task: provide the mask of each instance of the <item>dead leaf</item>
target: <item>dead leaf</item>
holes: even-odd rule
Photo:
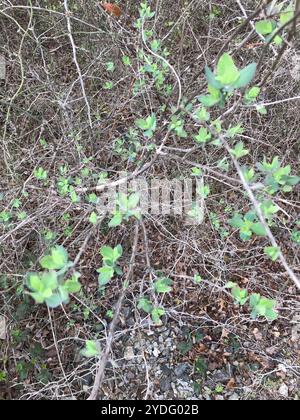
[[[118,5],[111,3],[103,3],[102,6],[106,12],[107,12],[113,16],[117,18],[120,18],[122,13],[121,9]]]
[[[257,341],[261,341],[263,340],[263,336],[261,332],[256,328],[253,330],[253,334]]]
[[[206,346],[202,343],[200,343],[197,348],[197,353],[205,353],[207,350]]]
[[[236,385],[236,382],[234,378],[230,379],[230,380],[226,386],[226,388],[230,390],[231,389],[235,389]]]
[[[228,338],[230,334],[230,332],[224,328],[222,331],[221,339]]]
[[[221,298],[219,304],[219,311],[220,311],[222,312],[226,306],[226,305],[225,301]]]
[[[0,317],[0,340],[6,340],[6,321],[5,317],[1,316]]]
[[[266,353],[271,356],[275,355],[278,351],[278,347],[274,346],[272,347],[270,347],[266,348]]]

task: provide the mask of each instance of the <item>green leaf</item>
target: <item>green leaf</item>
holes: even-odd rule
[[[286,9],[286,10],[281,13],[280,18],[280,23],[282,26],[284,25],[292,19],[294,14],[294,13],[290,6],[289,8]]]
[[[203,171],[199,168],[198,167],[194,167],[193,169],[192,167],[192,175],[197,177],[201,177],[203,175]]]
[[[201,95],[199,98],[200,101],[205,107],[210,108],[219,103],[221,98],[217,98],[212,95]]]
[[[243,134],[244,130],[244,129],[241,124],[237,124],[239,125],[231,127],[227,130],[226,134],[229,138],[233,138],[240,134]]]
[[[231,153],[238,159],[239,159],[249,154],[249,150],[244,148],[244,144],[243,142],[239,142],[235,147],[234,149],[231,149]]]
[[[73,275],[71,279],[69,279],[64,283],[64,287],[67,292],[70,293],[78,293],[81,289],[81,285],[79,281],[77,280],[80,278],[80,274],[78,273],[77,273]]]
[[[130,196],[128,200],[128,208],[129,210],[136,209],[140,201],[140,194],[136,193],[135,193],[131,195]]]
[[[128,198],[127,194],[121,193],[120,193],[118,197],[118,204],[121,212],[126,213],[128,210]]]
[[[251,229],[252,223],[249,223],[249,227],[245,221],[244,224],[240,229],[240,236],[241,240],[246,241],[250,240],[253,234]]]
[[[221,101],[222,97],[222,95],[220,91],[216,89],[211,85],[208,85],[208,90],[210,94],[210,95],[203,96],[203,95],[199,97],[200,102],[206,107],[211,107],[217,104]]]
[[[34,172],[34,176],[39,180],[46,180],[48,177],[48,172],[46,171],[41,167],[37,169]]]
[[[278,247],[267,247],[264,249],[264,253],[274,262],[277,261],[280,255],[281,249]]]
[[[124,65],[126,66],[130,66],[131,64],[131,62],[130,57],[126,56],[123,56],[122,59]]]
[[[251,88],[248,92],[248,96],[253,99],[256,99],[259,95],[261,91],[261,88],[257,86],[255,86]]]
[[[123,254],[123,249],[121,245],[117,245],[119,246],[115,247],[113,253],[114,251],[114,261],[117,261]]]
[[[112,228],[115,227],[120,226],[123,220],[123,216],[121,212],[116,212],[114,216],[109,223],[109,225],[108,226]]]
[[[48,289],[55,290],[58,286],[58,282],[57,273],[54,271],[49,271],[51,272],[47,272],[43,273],[41,278],[43,283],[44,289]]]
[[[256,63],[252,63],[240,71],[240,77],[237,81],[233,86],[238,89],[243,88],[244,88],[251,83],[255,76],[257,68],[257,64]]]
[[[168,293],[172,291],[172,287],[171,286],[173,283],[171,279],[167,278],[161,278],[156,281],[154,285],[155,287],[155,291],[158,293]]]
[[[275,300],[271,300],[263,297],[262,298],[260,294],[253,294],[250,298],[250,305],[252,309],[252,317],[255,319],[259,316],[265,317],[268,321],[273,321],[277,319],[278,317],[278,312],[276,311],[276,307],[277,303]]]
[[[246,213],[245,218],[246,221],[255,222],[257,220],[257,216],[255,212],[256,211],[251,210],[250,211]],[[252,222],[251,225],[249,226],[252,226]]]
[[[29,288],[34,291],[42,291],[44,287],[43,288],[43,283],[40,278],[38,274],[32,273],[33,274],[29,274],[28,283]]]
[[[261,91],[261,89],[259,87],[255,86],[251,88],[252,89],[246,91],[245,96],[245,102],[248,103],[252,103],[256,100],[259,95]]]
[[[104,246],[100,249],[100,253],[102,257],[106,260],[113,260],[114,258],[114,252],[113,248],[112,248],[108,246]]]
[[[245,178],[245,179],[247,182],[248,183],[252,182],[255,176],[255,170],[254,168],[250,168],[247,167],[243,168],[243,174]]]
[[[108,62],[107,64],[106,62],[106,67],[107,71],[112,72],[115,70],[115,64],[112,62]]]
[[[11,214],[6,211],[2,211],[1,213],[0,211],[0,223],[5,223],[9,222],[12,216],[11,215]]]
[[[268,113],[267,108],[265,106],[261,105],[257,105],[256,108],[257,111],[262,115],[267,115]]]
[[[35,299],[36,303],[43,303],[49,298],[53,295],[54,291],[58,288],[58,283],[57,274],[54,270],[49,272],[44,272],[41,276],[35,273],[29,274],[28,282],[28,286],[34,293],[29,294]]]
[[[109,81],[108,81],[104,83],[103,88],[103,89],[108,90],[109,90],[113,89],[114,85],[113,82]]]
[[[265,217],[269,218],[271,217],[279,211],[279,207],[275,204],[274,204],[272,200],[266,200],[261,203],[261,209]]]
[[[52,270],[56,269],[56,266],[51,256],[46,256],[41,259],[40,264],[42,267],[43,268],[47,269]]]
[[[204,143],[208,142],[211,138],[212,137],[211,133],[206,129],[207,128],[201,127],[199,131],[198,135],[194,136],[195,141],[198,143]]]
[[[199,284],[203,282],[203,280],[202,276],[201,276],[198,274],[197,273],[194,277],[194,282],[197,284]]]
[[[139,119],[135,121],[135,125],[139,128],[144,131],[144,135],[147,137],[151,138],[153,136],[155,129],[156,131],[157,122],[156,115],[154,114],[153,114],[145,119]]]
[[[231,289],[237,286],[237,284],[233,282],[228,282],[225,286],[226,289]]]
[[[201,198],[207,198],[210,194],[210,186],[208,185],[204,185],[200,186],[197,190],[198,195],[199,194]]]
[[[212,124],[215,128],[217,133],[220,134],[222,133],[222,123],[223,123],[219,118],[215,120],[212,123]]]
[[[230,225],[235,228],[239,229],[244,225],[244,221],[242,217],[240,215],[236,215],[231,219],[229,221]]]
[[[210,119],[210,114],[203,105],[202,107],[198,109],[194,115],[195,119],[200,121],[203,122],[208,122]]]
[[[218,164],[218,168],[219,168],[224,171],[227,172],[229,171],[230,166],[227,158],[225,157],[220,160],[219,160]]]
[[[66,250],[63,246],[55,246],[57,247],[51,249],[51,254],[48,256],[43,257],[40,262],[41,266],[46,269],[51,270],[59,270],[65,268],[68,262],[68,254]]]
[[[222,89],[223,85],[218,81],[217,81],[215,76],[211,69],[207,66],[205,68],[205,72],[206,78],[208,82],[208,84],[212,86],[216,89],[218,90]]]
[[[103,267],[99,269],[99,283],[100,287],[106,286],[113,277],[114,275],[114,268],[106,266]]]
[[[235,284],[232,288],[231,292],[234,299],[235,299],[236,303],[242,306],[246,304],[249,298],[248,297],[248,292],[246,289],[242,289],[236,285]]]
[[[208,87],[208,91],[214,98],[219,99],[220,99],[222,95],[221,96],[221,92],[217,89],[216,89],[211,85],[209,83]]]
[[[39,292],[32,292],[34,293],[29,293],[29,294],[34,300],[37,304],[41,304],[45,302],[45,299],[44,294],[43,294]]]
[[[153,309],[153,307],[149,299],[145,298],[140,298],[138,304],[138,309],[142,310],[147,313],[151,313]]]
[[[257,306],[260,301],[261,297],[261,295],[259,294],[252,294],[250,298],[250,303],[251,307],[253,307]]]
[[[287,185],[292,186],[296,186],[300,181],[300,177],[298,176],[287,176],[289,177],[284,177],[284,179],[283,179]]]
[[[282,45],[283,41],[283,38],[278,35],[276,36],[275,37],[273,41],[275,45],[280,45],[278,46]]]
[[[273,22],[270,20],[263,20],[256,23],[255,26],[257,33],[264,36],[271,34],[273,31]]]
[[[226,53],[221,56],[221,57],[218,63],[217,68],[217,75],[216,80],[222,84],[224,86],[229,86],[234,84],[239,79],[240,75],[240,73],[233,60],[231,56],[227,53]]]
[[[84,357],[91,358],[99,356],[101,352],[100,350],[100,346],[97,342],[92,340],[88,340],[85,344],[85,349],[82,350],[81,353]]]
[[[142,130],[148,130],[150,127],[147,120],[141,119],[139,119],[135,121],[135,125]]]
[[[157,307],[153,309],[151,314],[153,322],[157,325],[161,325],[162,324],[161,319],[162,316],[165,315],[165,310],[163,308],[159,308]]]
[[[59,291],[55,293],[52,294],[49,298],[45,299],[45,301],[48,307],[53,309],[58,307],[59,306],[63,303],[68,303],[68,296],[67,292],[62,290],[63,289],[59,289]]]
[[[153,40],[151,43],[151,50],[155,52],[156,52],[160,49],[161,43],[161,41],[159,40]]]
[[[278,319],[278,312],[275,310],[269,308],[266,310],[266,314],[265,316],[268,321],[272,322]],[[273,301],[274,307],[275,308],[277,303],[276,301]]]
[[[70,193],[70,197],[73,204],[80,202],[80,198],[76,192],[75,190],[71,189]]]
[[[252,225],[251,229],[256,235],[261,236],[263,237],[267,235],[267,232],[265,228],[262,223],[256,223]]]
[[[98,217],[96,212],[92,212],[89,218],[89,222],[94,225],[97,225],[98,221]]]

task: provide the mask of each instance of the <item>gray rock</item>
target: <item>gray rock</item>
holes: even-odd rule
[[[177,381],[177,388],[176,390],[179,397],[179,398],[188,399],[192,398],[194,394],[194,389],[191,383],[190,382],[186,382],[179,379]]]
[[[129,371],[127,374],[127,379],[132,380],[136,377],[135,376],[134,373]]]
[[[132,314],[132,309],[129,307],[124,307],[123,310],[124,317],[127,318]]]
[[[228,400],[232,401],[236,401],[240,400],[240,398],[238,394],[235,393],[231,395],[228,399]]]
[[[162,373],[166,376],[171,376],[173,372],[172,369],[170,369],[167,365],[163,364],[160,366]]]
[[[131,317],[127,319],[126,322],[128,326],[134,326],[135,325],[135,321],[134,318]]]
[[[89,373],[85,375],[81,378],[82,383],[84,387],[88,387],[92,385],[93,383],[93,379],[94,381],[93,375],[90,373]]]
[[[175,369],[174,372],[177,377],[179,377],[179,378],[188,373],[190,373],[191,369],[191,368],[188,363],[181,363],[183,364],[179,364]]]
[[[288,398],[289,396],[289,389],[287,385],[286,384],[282,384],[279,389],[278,391],[280,396],[285,397],[283,398]]]
[[[153,352],[152,353],[155,358],[158,358],[160,354],[160,350],[159,352],[158,348],[154,348]]]
[[[134,348],[135,350],[139,350],[140,348],[140,344],[141,343],[138,342],[134,343]]]
[[[171,390],[171,384],[170,380],[166,377],[163,377],[160,381],[160,388],[162,392],[167,392]]]
[[[173,342],[172,338],[168,338],[165,340],[165,344],[170,347],[171,345],[172,347],[172,342]]]
[[[7,331],[6,326],[6,320],[4,316],[0,316],[0,340],[6,340]]]
[[[222,370],[218,370],[214,372],[211,376],[210,381],[214,383],[229,383],[227,382],[231,379],[231,375],[224,369]]]
[[[132,346],[127,346],[129,347],[126,347],[124,354],[124,359],[127,360],[132,360],[136,357],[135,356],[134,350]]]

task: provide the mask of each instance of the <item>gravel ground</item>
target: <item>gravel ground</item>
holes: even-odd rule
[[[204,335],[199,335],[198,341],[193,334],[191,350],[186,349],[183,355],[182,345],[186,340],[187,335],[192,329],[181,323],[169,322],[165,325],[157,328],[150,324],[142,328],[133,328],[129,334],[116,341],[113,358],[108,366],[106,380],[103,389],[103,399],[116,398],[121,399],[188,400],[234,400],[257,399],[299,399],[299,371],[291,367],[293,356],[300,354],[297,342],[294,349],[289,348],[290,359],[276,353],[276,347],[267,348],[265,355],[259,356],[259,349],[263,344],[263,340],[255,328],[252,342],[245,341],[242,347],[235,352],[232,343],[228,345],[227,337],[217,340],[218,333],[211,330],[212,336],[205,335],[209,329],[203,328]],[[134,320],[130,315],[126,322],[130,325],[134,324]],[[201,367],[199,360],[206,365]],[[251,351],[256,344],[257,350]]]

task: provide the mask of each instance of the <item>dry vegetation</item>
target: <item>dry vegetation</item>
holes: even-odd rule
[[[224,120],[225,127],[241,124],[245,130],[240,136],[250,153],[240,161],[251,166],[278,155],[284,165],[291,165],[293,174],[299,174],[300,120],[299,106],[300,70],[298,20],[287,28],[285,49],[275,44],[266,47],[252,26],[265,15],[263,11],[239,32],[235,30],[263,3],[256,0],[177,0],[149,0],[155,17],[144,24],[170,53],[166,58],[175,71],[168,71],[165,82],[174,90],[169,95],[157,89],[150,73],[143,73],[140,52],[150,53],[135,23],[139,16],[139,5],[137,1],[119,0],[122,17],[117,19],[104,11],[97,1],[0,0],[0,55],[6,58],[6,78],[0,81],[0,180],[0,319],[3,326],[0,342],[0,399],[87,399],[91,394],[94,378],[98,373],[99,398],[294,399],[299,399],[300,351],[297,330],[299,326],[299,291],[280,261],[272,261],[263,253],[269,238],[254,236],[245,243],[228,222],[235,212],[245,214],[252,206],[232,162],[226,173],[217,163],[227,155],[225,148],[194,145],[195,123],[188,113],[185,124],[188,138],[180,138],[173,132],[165,138],[179,92],[179,77],[183,97],[190,100],[206,92],[204,65],[212,67],[225,42],[231,40],[225,51],[232,51],[240,68],[265,56],[257,75],[257,84],[272,70],[262,87],[258,102],[267,104],[267,115],[244,105],[236,93],[224,110],[215,107],[210,110],[214,120],[228,110]],[[132,219],[113,229],[108,226],[109,218],[94,225],[88,221],[96,206],[87,199],[95,190],[99,177],[105,173],[112,182],[124,170],[131,174],[141,168],[145,177],[188,178],[196,164],[203,165],[204,180],[211,190],[205,202],[205,220],[200,226],[186,225],[183,218],[147,215],[140,223]],[[35,305],[24,284],[27,273],[38,269],[40,259],[55,244],[64,245],[81,275],[82,290],[68,304],[53,310],[44,305]],[[271,230],[296,278],[300,279],[299,185],[291,193],[276,193],[273,199],[280,209]],[[278,320],[252,319],[248,308],[236,306],[229,290],[224,287],[231,280],[247,290],[277,301]],[[122,244],[123,252],[120,263],[125,275],[114,277],[103,295],[99,294],[96,270],[101,266],[100,247]],[[137,307],[141,296],[151,296],[152,284],[159,272],[173,281],[172,291],[158,298],[165,311],[161,326],[154,325],[150,316]],[[157,117],[157,130],[152,141],[161,153],[147,148],[147,141],[139,132],[137,145],[128,140],[121,146],[115,141],[135,127],[136,118],[145,118],[154,112]],[[80,353],[86,340],[98,340],[106,356],[100,360],[86,359]],[[65,179],[72,179],[73,194],[62,195],[60,187]],[[162,350],[160,337],[171,339],[170,348]],[[187,368],[183,378],[172,372],[184,364]],[[121,284],[127,277],[130,286],[124,291]],[[199,285],[193,280],[197,273],[203,278]],[[99,378],[101,365],[106,368],[104,377]]]

